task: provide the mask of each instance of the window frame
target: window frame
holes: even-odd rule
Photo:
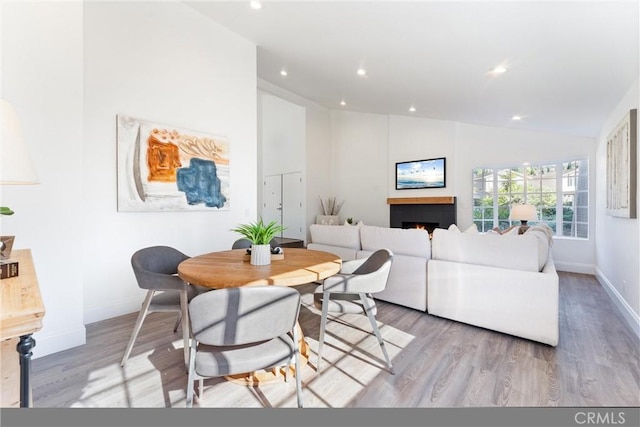
[[[480,231],[487,231],[492,228],[498,227],[502,228],[505,224],[518,225],[520,221],[500,218],[500,201],[500,197],[508,197],[508,206],[513,203],[513,195],[522,195],[522,200],[526,203],[529,199],[529,194],[541,197],[539,203],[533,203],[536,207],[540,220],[530,222],[534,224],[551,222],[542,220],[541,211],[546,207],[541,203],[545,194],[554,194],[555,199],[554,228],[554,238],[582,240],[591,240],[590,221],[591,186],[589,157],[573,157],[547,161],[539,161],[520,164],[497,164],[473,167],[471,175],[472,186],[471,193],[472,198],[471,219],[473,223],[477,225]],[[564,218],[566,196],[570,196],[572,201],[570,207],[572,211],[571,221],[575,226],[572,230],[572,235],[564,235],[564,227],[567,222]],[[586,169],[585,175],[581,178],[586,178],[585,187],[579,187],[580,173],[574,173],[565,178],[566,166],[577,162],[582,163],[578,166]],[[538,174],[535,179],[530,179],[528,171],[532,168],[537,168],[541,171],[552,165],[555,169],[555,178],[545,178],[542,173]],[[508,193],[500,193],[500,183],[506,181],[500,179],[500,173],[506,170],[510,170],[510,177],[507,185],[509,189]],[[549,180],[555,179],[555,193],[545,192],[542,184],[545,179]],[[492,209],[493,220],[492,227],[487,228],[489,221],[485,214],[488,209]],[[586,197],[586,205],[576,205],[579,193]],[[566,186],[574,190],[565,190],[564,186],[565,180],[574,180],[574,187]],[[522,185],[522,191],[512,192],[512,185]],[[486,200],[490,195],[493,203],[489,205],[482,204],[482,200]],[[513,180],[514,173],[521,173],[523,180]],[[532,183],[535,188],[539,187],[539,191],[534,192],[529,189]],[[478,182],[482,184],[480,192],[477,187]],[[490,181],[491,191],[487,190]],[[481,175],[477,175],[478,170],[482,171]],[[477,211],[482,213],[476,218]]]

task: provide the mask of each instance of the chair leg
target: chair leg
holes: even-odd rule
[[[294,348],[295,370],[296,390],[298,407],[303,408],[302,391],[301,375],[302,376],[300,365],[300,352],[299,339],[296,325],[293,332]],[[287,371],[290,368],[286,367]]]
[[[326,291],[323,294],[323,299],[321,321],[319,338],[318,351],[318,357],[316,369],[319,374],[320,371],[321,359],[321,355],[324,342],[324,338],[328,312],[330,293]]]
[[[146,316],[147,315],[152,298],[155,292],[154,290],[149,290],[146,296],[139,313],[133,331],[126,349],[121,362],[121,366],[124,366],[129,356],[135,341],[143,323]]]
[[[368,300],[366,294],[360,293],[360,297],[364,307],[366,313],[372,326],[375,335],[378,341],[384,355],[391,374],[395,374],[394,373],[393,367],[385,346],[380,332],[377,326],[377,323],[372,311],[373,307],[368,305]]]
[[[189,331],[188,314],[188,299],[187,292],[187,290],[180,291],[180,303],[181,307],[182,329],[183,339],[184,353],[185,367],[187,367],[189,363],[189,343],[190,335]]]
[[[195,358],[196,348],[195,339],[193,339],[190,346],[186,347],[190,350],[189,354],[188,371],[187,387],[186,400],[186,407],[188,408],[192,407],[193,403],[194,380],[195,372]]]
[[[181,322],[182,317],[182,313],[180,312],[178,315],[173,331],[174,333],[178,331],[177,330]]]

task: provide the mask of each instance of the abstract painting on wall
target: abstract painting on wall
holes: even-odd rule
[[[636,162],[637,156],[637,110],[632,108],[607,138],[607,165],[606,174],[607,196],[606,211],[608,215],[626,218],[636,218],[637,168]]]
[[[118,175],[118,211],[162,211],[229,210],[229,144],[227,138],[118,115],[117,119]]]

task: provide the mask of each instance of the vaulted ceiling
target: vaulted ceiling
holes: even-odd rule
[[[432,118],[486,125],[561,132],[594,137],[598,135],[605,120],[639,75],[639,28],[640,14],[637,0],[609,1],[264,1],[260,10],[251,9],[248,1],[198,1],[186,3],[213,20],[257,45],[258,77],[326,107],[353,111]],[[505,66],[506,72],[498,73],[491,71],[497,66]],[[366,71],[364,76],[356,74],[359,67]]]

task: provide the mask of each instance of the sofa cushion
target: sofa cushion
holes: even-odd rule
[[[461,233],[442,229],[436,229],[433,234],[432,247],[432,258],[441,260],[481,265],[536,272],[541,270],[547,258],[539,249],[539,239],[533,235],[502,235]]]
[[[336,226],[316,224],[312,224],[310,227],[311,241],[313,243],[331,246],[335,246],[359,250],[361,249],[360,238],[360,227],[344,226]]]
[[[396,255],[406,255],[419,257],[427,259],[431,258],[431,248],[428,231],[419,229],[410,229],[392,228],[369,226],[363,225],[360,230],[360,234],[362,250],[369,251],[374,251],[378,249],[385,248],[389,249]]]

